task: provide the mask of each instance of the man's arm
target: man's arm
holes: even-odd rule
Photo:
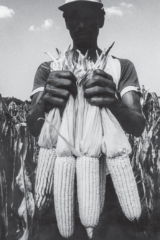
[[[133,134],[134,136],[139,137],[142,133],[144,130],[145,124],[145,120],[142,114],[141,109],[140,101],[140,97],[138,93],[134,91],[132,91],[125,93],[122,97],[122,101],[120,101],[117,99],[116,99],[114,104],[111,106],[109,108],[112,113],[117,119],[125,132],[129,134]]]
[[[44,122],[43,120],[37,120],[40,118],[44,118],[44,107],[43,92],[39,92],[35,94],[34,93],[32,100],[30,110],[27,116],[27,125],[29,130],[34,137],[38,137],[39,134],[41,129]]]

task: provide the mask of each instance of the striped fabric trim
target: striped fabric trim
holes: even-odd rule
[[[126,93],[130,91],[133,91],[140,92],[140,91],[139,87],[132,86],[128,86],[124,88],[120,93],[121,99],[122,97],[125,93]]]
[[[35,93],[39,92],[44,91],[44,87],[38,87],[40,88],[35,88],[37,89],[33,90],[30,96],[31,98]]]

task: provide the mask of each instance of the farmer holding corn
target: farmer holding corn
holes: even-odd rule
[[[140,89],[137,74],[133,63],[128,60],[112,57],[112,62],[108,69],[96,69],[93,73],[93,77],[84,83],[83,88],[85,98],[90,105],[108,109],[118,121],[124,131],[135,136],[140,136],[144,129],[145,122],[141,112],[140,99]],[[76,83],[77,79],[73,72],[66,70],[58,70],[50,71],[52,62],[45,62],[39,66],[35,76],[33,90],[31,96],[32,100],[30,112],[27,117],[27,121],[28,127],[33,136],[38,137],[41,131],[44,121],[42,120],[36,121],[40,118],[45,118],[45,114],[54,108],[58,108],[62,117],[67,102],[71,94],[74,98],[77,94],[77,87]],[[92,62],[97,62],[97,56],[102,54],[102,50],[97,46],[97,40],[99,33],[99,29],[103,27],[105,14],[101,0],[66,0],[65,4],[58,8],[63,12],[63,16],[73,42],[73,47],[67,53],[69,57],[76,63],[80,52],[84,56],[88,51],[88,56]],[[106,190],[106,198],[102,214],[98,224],[94,231],[93,237],[100,240],[107,239],[130,239],[134,233],[134,224],[130,223],[122,214],[110,175],[107,175]],[[56,223],[53,219],[52,205],[45,213],[40,224],[41,232],[38,239],[50,239],[63,239],[58,230]],[[77,217],[74,234],[70,239],[88,239],[85,231],[80,222],[79,217]]]

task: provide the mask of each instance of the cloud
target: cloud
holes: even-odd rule
[[[118,7],[113,6],[109,8],[105,8],[106,16],[109,18],[113,16],[115,16],[122,17],[123,15],[123,11]]]
[[[53,23],[54,22],[50,19],[46,19],[42,25],[42,28],[46,30],[52,27]]]
[[[128,4],[124,2],[123,2],[120,4],[122,7],[131,8],[133,7],[133,4]]]
[[[124,2],[123,2],[118,6],[114,6],[107,8],[107,7],[105,8],[106,16],[109,18],[114,17],[112,16],[122,17],[124,14],[132,12],[130,10],[133,6],[133,4],[128,4]]]
[[[33,25],[29,27],[29,31],[36,31],[36,29],[34,25]],[[37,28],[37,30],[38,30],[38,29]]]
[[[53,24],[53,21],[50,19],[46,19],[43,24],[39,27],[36,27],[33,25],[29,27],[29,31],[36,31],[47,30],[51,28]]]
[[[12,18],[14,14],[15,14],[13,9],[9,9],[8,7],[4,6],[0,6],[0,18]]]

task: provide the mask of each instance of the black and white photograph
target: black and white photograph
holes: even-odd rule
[[[19,0],[0,0],[0,240],[160,240],[160,61],[160,0]]]

